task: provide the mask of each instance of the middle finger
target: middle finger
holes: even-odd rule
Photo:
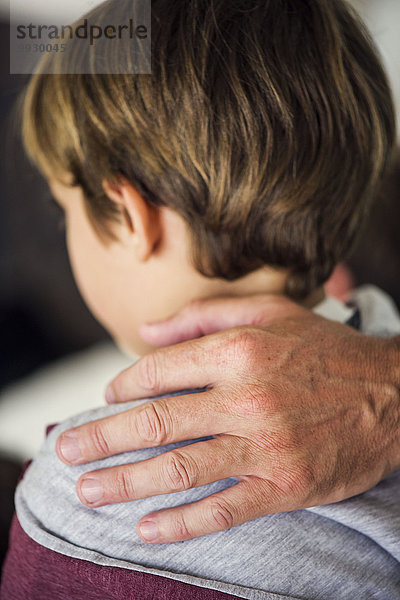
[[[83,474],[77,482],[77,492],[81,502],[92,507],[98,507],[103,505],[129,501],[152,496],[177,492],[200,486],[229,477],[243,475],[251,475],[253,470],[253,460],[244,439],[229,435],[222,435],[210,440],[195,443],[177,448],[150,459],[129,464],[98,470]]]

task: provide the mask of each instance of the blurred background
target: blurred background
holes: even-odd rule
[[[24,156],[18,136],[19,120],[12,107],[26,82],[25,76],[9,75],[8,2],[1,1],[0,8],[0,121],[1,133],[0,156],[0,332],[0,565],[7,543],[7,533],[13,509],[12,496],[22,461],[34,455],[43,439],[45,426],[103,402],[103,390],[108,380],[131,361],[117,350],[102,327],[93,319],[80,297],[72,278],[64,243],[64,233],[58,222],[60,216],[50,204],[46,185]],[[355,284],[372,283],[384,289],[400,304],[400,155],[397,164],[384,183],[367,227],[349,263]],[[366,20],[380,49],[390,77],[400,113],[400,0],[352,0]],[[51,0],[38,0],[32,5],[41,14],[65,9],[65,4]],[[91,0],[70,0],[67,6],[79,12],[98,2]]]

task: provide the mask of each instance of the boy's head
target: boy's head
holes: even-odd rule
[[[59,60],[76,61],[81,48],[72,38],[66,60],[61,53],[45,57],[47,75],[39,72],[32,78],[25,98],[23,128],[26,149],[50,182],[55,195],[66,209],[68,242],[73,267],[81,289],[93,311],[119,340],[133,348],[137,326],[142,320],[165,317],[189,299],[204,295],[285,290],[293,298],[304,299],[326,282],[336,263],[346,257],[364,220],[391,152],[395,137],[394,114],[390,90],[372,42],[353,12],[343,0],[152,0],[152,75],[113,74],[114,54],[104,55],[111,71],[106,75],[57,75]],[[112,0],[91,11],[98,24],[105,27],[114,4]],[[129,19],[133,0],[117,0]],[[119,60],[129,61],[129,44],[119,47]],[[96,53],[96,45],[87,44],[87,51]]]

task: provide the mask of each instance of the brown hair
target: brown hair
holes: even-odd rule
[[[63,61],[63,54],[44,59],[55,67],[50,75],[39,72],[32,77],[24,103],[23,132],[26,149],[39,168],[50,177],[72,172],[76,184],[82,186],[89,212],[98,224],[118,218],[114,204],[103,194],[102,181],[125,176],[151,204],[169,206],[181,215],[191,228],[194,266],[205,275],[233,280],[265,265],[289,268],[287,294],[301,299],[328,278],[336,263],[347,255],[366,216],[379,181],[390,156],[395,137],[394,112],[390,89],[372,40],[353,10],[343,0],[153,0],[152,5],[152,75],[117,74],[116,61],[130,61],[128,45],[120,56],[106,55],[108,75],[57,75],[57,61]],[[106,24],[112,0],[91,11],[99,24]],[[129,16],[132,5],[131,0],[117,0]]]

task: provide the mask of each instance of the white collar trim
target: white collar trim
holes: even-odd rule
[[[337,321],[345,323],[354,315],[355,309],[347,306],[343,303],[337,299],[333,297],[327,297],[321,302],[315,306],[312,310],[314,313],[331,320]]]

